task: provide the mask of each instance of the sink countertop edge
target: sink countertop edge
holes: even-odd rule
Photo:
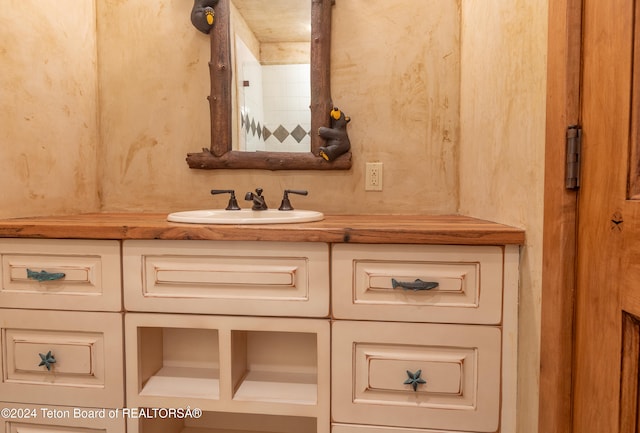
[[[0,237],[19,238],[119,239],[175,239],[262,241],[287,241],[341,243],[380,243],[477,245],[524,244],[526,235],[523,229],[467,216],[453,215],[326,215],[322,221],[298,223],[237,225],[231,224],[201,224],[168,222],[166,213],[92,213],[70,215],[0,219]]]

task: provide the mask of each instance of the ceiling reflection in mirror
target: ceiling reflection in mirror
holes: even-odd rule
[[[265,5],[264,0],[232,0],[230,18],[234,96],[233,101],[233,150],[248,151],[293,152],[309,152],[311,143],[310,74],[311,0],[274,0]]]

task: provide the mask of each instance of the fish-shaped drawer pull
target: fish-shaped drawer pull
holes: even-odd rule
[[[425,290],[430,290],[438,287],[440,283],[436,282],[430,282],[424,281],[417,279],[412,282],[404,282],[398,281],[393,278],[391,279],[393,290],[399,287],[405,290],[412,290],[416,291]]]
[[[65,273],[59,272],[48,272],[42,269],[40,272],[34,271],[30,269],[27,269],[27,278],[33,280],[41,282],[48,281],[53,281],[62,279],[65,277]]]

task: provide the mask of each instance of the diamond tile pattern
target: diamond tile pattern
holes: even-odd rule
[[[258,122],[254,119],[250,118],[248,114],[244,114],[241,118],[241,127],[246,133],[253,136],[257,136],[265,141],[273,135],[276,138],[282,143],[288,138],[291,137],[298,143],[305,139],[310,133],[301,125],[296,125],[290,133],[283,125],[279,125],[273,132],[267,127]]]
[[[273,133],[273,134],[280,142],[284,142],[285,139],[289,136],[289,132],[281,125],[280,124]]]
[[[307,132],[301,125],[297,125],[291,132],[291,136],[299,143],[302,141],[307,134]]]

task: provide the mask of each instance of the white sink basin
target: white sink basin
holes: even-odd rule
[[[246,209],[231,211],[220,209],[212,210],[200,210],[176,212],[168,215],[167,220],[172,222],[206,224],[269,224],[294,223],[318,221],[322,220],[324,216],[321,212],[305,210],[280,211],[275,209],[271,209],[260,211],[254,211],[250,209]]]

